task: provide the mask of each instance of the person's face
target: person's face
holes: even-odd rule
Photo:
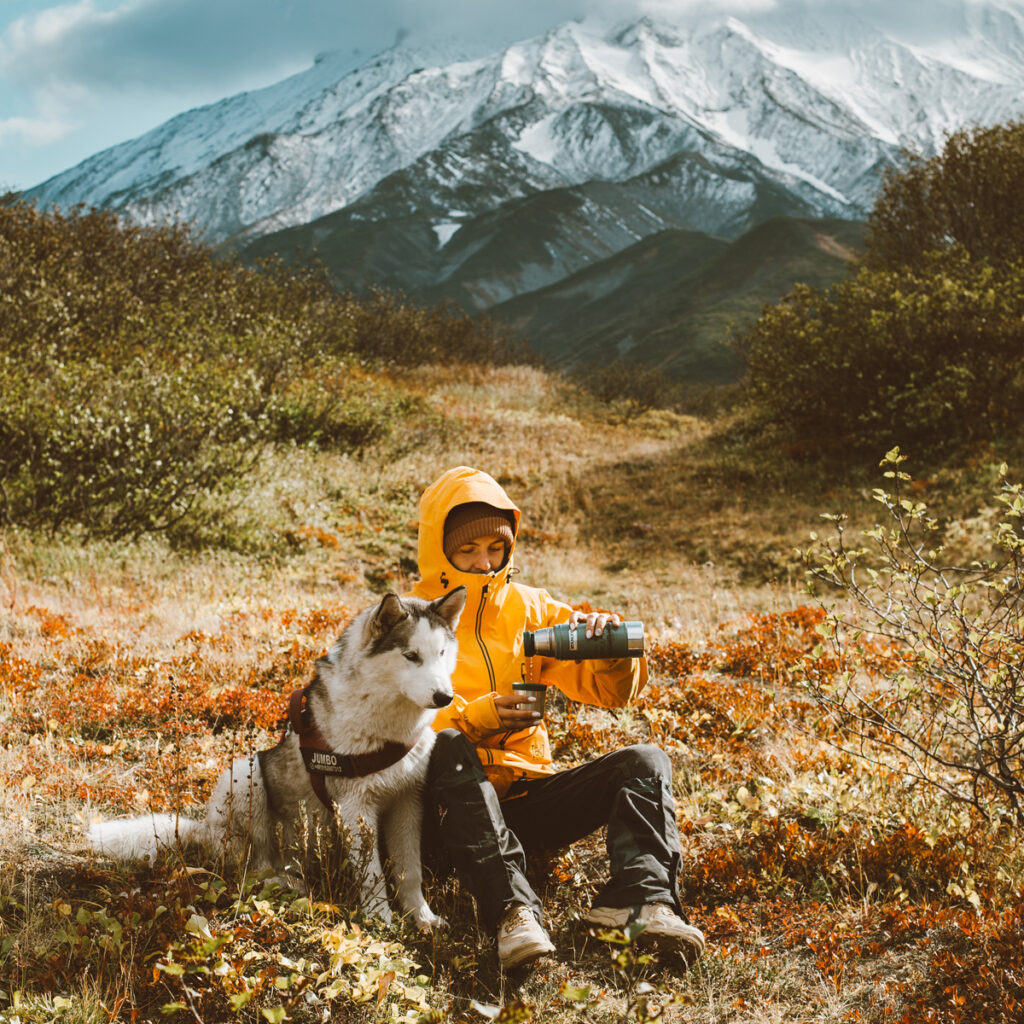
[[[487,573],[500,567],[505,559],[505,541],[496,534],[488,534],[476,538],[459,546],[450,558],[451,562],[460,571],[476,573]]]

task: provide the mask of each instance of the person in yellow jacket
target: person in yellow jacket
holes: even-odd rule
[[[542,905],[526,879],[525,850],[556,849],[606,825],[610,876],[584,920],[591,925],[620,928],[638,919],[645,927],[641,937],[692,959],[704,949],[704,935],[685,920],[678,896],[680,853],[668,756],[654,745],[634,745],[561,772],[553,766],[544,719],[511,689],[532,670],[523,652],[523,633],[564,622],[586,622],[587,635],[619,623],[619,616],[594,613],[584,616],[542,590],[515,583],[513,557],[521,513],[496,480],[482,471],[462,466],[447,471],[423,493],[419,508],[418,563],[421,578],[412,593],[430,601],[461,585],[467,587],[467,601],[457,628],[458,658],[453,678],[455,700],[436,716],[437,738],[428,775],[425,821],[425,849],[439,844],[476,900],[482,920],[497,931],[499,960],[505,969],[522,966],[555,949],[543,925]],[[553,686],[572,699],[604,708],[627,704],[648,680],[645,658],[572,662],[536,657],[532,679]]]

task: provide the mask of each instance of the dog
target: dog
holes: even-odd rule
[[[383,835],[393,870],[398,905],[418,928],[429,931],[445,923],[429,907],[423,895],[420,847],[423,789],[435,733],[431,725],[437,710],[453,701],[451,674],[456,664],[456,627],[467,598],[464,586],[432,602],[388,593],[376,606],[360,613],[346,628],[328,654],[317,661],[312,683],[291,695],[288,729],[276,747],[236,761],[219,776],[202,821],[164,814],[98,823],[88,831],[94,849],[120,859],[154,856],[158,849],[188,840],[243,856],[247,850],[255,867],[281,869],[304,813],[310,823],[332,828],[337,815],[351,837],[353,863],[366,865],[360,900],[363,912],[390,924],[392,917],[385,889],[378,831]]]

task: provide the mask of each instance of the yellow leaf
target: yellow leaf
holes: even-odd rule
[[[27,792],[33,788],[37,781],[36,777],[32,774],[28,774],[22,781],[20,787],[23,792]]]
[[[736,795],[736,799],[740,806],[749,811],[755,811],[759,809],[761,805],[760,799],[751,793],[745,786],[740,786]]]

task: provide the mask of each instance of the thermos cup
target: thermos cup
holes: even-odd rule
[[[513,693],[525,698],[534,698],[533,704],[526,702],[518,706],[522,710],[536,711],[543,717],[545,712],[546,694],[547,687],[544,683],[518,682],[513,684]]]
[[[561,624],[523,633],[523,652],[528,658],[537,655],[558,659],[579,661],[590,659],[636,658],[644,655],[644,627],[641,621],[626,621],[617,626],[607,624],[600,635],[587,637],[585,621],[576,626]]]

